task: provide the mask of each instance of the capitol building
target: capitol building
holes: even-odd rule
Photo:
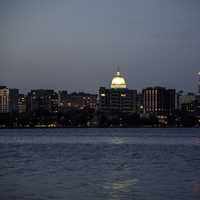
[[[119,71],[114,76],[111,82],[111,88],[114,89],[120,89],[125,88],[123,89],[127,88],[126,82],[124,77],[123,77]]]
[[[115,73],[114,75],[111,82],[110,88],[101,87],[99,90],[99,111],[104,112],[116,111],[117,112],[136,112],[137,110],[137,90],[132,90],[127,88],[127,83],[124,76],[122,75],[120,71],[117,71],[116,75]]]

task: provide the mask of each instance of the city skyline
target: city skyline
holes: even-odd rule
[[[110,83],[110,78],[115,71],[118,64],[127,79],[129,88],[134,88],[141,89],[147,86],[155,86],[159,85],[186,91],[197,92],[197,74],[200,69],[200,60],[199,56],[200,46],[199,36],[200,32],[199,24],[200,16],[199,10],[200,4],[198,0],[175,0],[164,1],[156,0],[144,1],[146,0],[122,1],[118,0],[112,1],[99,1],[95,0],[91,1],[32,1],[9,1],[2,0],[0,3],[0,25],[1,27],[0,38],[1,45],[0,50],[0,85],[6,85],[13,88],[20,88],[25,92],[31,89],[40,88],[66,89],[70,91],[75,91],[96,92],[100,86],[108,86]]]
[[[99,86],[98,94],[79,92],[70,92],[66,90],[42,89],[33,89],[25,94],[20,94],[19,89],[9,88],[4,86],[0,86],[0,113],[3,120],[0,125],[0,128],[3,127],[17,126],[22,127],[49,127],[82,126],[86,127],[91,126],[105,126],[112,127],[114,124],[118,126],[138,126],[138,125],[167,126],[171,124],[171,126],[199,126],[200,92],[196,94],[192,93],[186,93],[182,91],[176,91],[176,89],[159,86],[150,87],[152,86],[145,87],[142,91],[132,88],[128,88],[126,78],[123,73],[118,70],[113,76],[108,87]],[[25,115],[28,117],[25,125],[22,119]]]
[[[11,89],[18,89],[19,91],[20,92],[24,94],[29,92],[33,90],[54,90],[59,92],[60,91],[67,91],[70,93],[90,93],[97,94],[99,89],[99,88],[103,87],[112,88],[116,88],[113,85],[117,84],[117,88],[121,83],[123,86],[122,88],[133,89],[137,90],[140,94],[144,89],[154,87],[160,87],[167,88],[167,86],[165,85],[149,85],[142,88],[134,88],[128,87],[127,80],[123,73],[121,73],[121,71],[118,66],[118,70],[114,73],[109,82],[109,84],[105,85],[106,84],[98,86],[97,90],[95,91],[91,91],[90,88],[85,89],[87,90],[83,90],[77,89],[79,90],[74,90],[67,88],[49,88],[51,87],[43,88],[30,88],[25,91],[25,90],[22,89],[24,88],[10,87],[7,85],[0,85],[0,86],[5,87]],[[183,89],[178,90],[178,89],[174,87],[170,87],[174,89],[175,89],[177,93],[181,92],[182,93],[188,93],[199,94],[200,92],[200,72],[198,72],[198,78],[196,82],[196,91],[187,91]],[[115,83],[113,83],[113,80],[115,80]],[[118,78],[122,79],[123,80],[119,80]],[[123,85],[124,83],[125,85]]]
[[[200,72],[200,0],[0,0],[0,163],[0,200],[12,199],[41,200],[121,200],[139,199],[158,200],[180,199],[185,200],[195,200],[200,199]]]

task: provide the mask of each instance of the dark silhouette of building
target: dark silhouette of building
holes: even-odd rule
[[[59,96],[59,100],[61,103],[66,99],[68,98],[68,91],[66,90],[62,90],[58,92]]]
[[[23,113],[27,112],[27,96],[23,94],[19,94],[18,101],[18,111],[19,113]]]
[[[58,94],[52,90],[39,89],[37,90],[31,90],[30,94],[29,92],[28,95],[28,111],[31,112],[41,111],[54,112],[58,112],[58,102],[59,104]]]
[[[9,112],[9,89],[5,86],[0,86],[0,113],[5,113]]]
[[[97,99],[97,95],[93,94],[83,93],[84,92],[76,93],[75,92],[70,94],[66,93],[66,91],[61,91],[59,92],[60,96],[60,105],[61,111],[63,111],[71,109],[81,109],[79,110],[88,109],[96,109]]]
[[[143,94],[141,93],[137,93],[137,112],[142,114],[143,112],[143,106],[144,108],[143,103]]]
[[[114,76],[112,80],[111,87],[110,89],[104,88],[106,87],[101,87],[99,90],[99,106],[98,108],[100,112],[108,112],[112,111],[121,112],[136,112],[137,110],[137,90],[133,90],[127,89],[127,85],[125,80],[123,76],[122,76],[120,72],[117,72]]]
[[[176,93],[175,89],[167,89],[163,87],[149,87],[144,89],[143,90],[143,99],[144,113],[149,113],[166,114],[173,113],[175,110],[175,99]]]
[[[9,89],[9,112],[12,112],[10,113],[14,112],[18,112],[18,104],[19,90],[17,89]]]

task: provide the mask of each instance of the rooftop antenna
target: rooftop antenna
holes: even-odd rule
[[[117,74],[119,77],[121,73],[120,72],[120,68],[121,67],[117,66]]]

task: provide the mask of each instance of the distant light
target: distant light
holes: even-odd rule
[[[121,76],[120,72],[118,70],[117,72],[117,76]]]
[[[102,92],[101,96],[105,96],[104,92],[103,94]]]
[[[111,88],[114,89],[120,89],[127,88],[126,82],[124,78],[119,71],[114,75],[114,76],[111,83]]]

